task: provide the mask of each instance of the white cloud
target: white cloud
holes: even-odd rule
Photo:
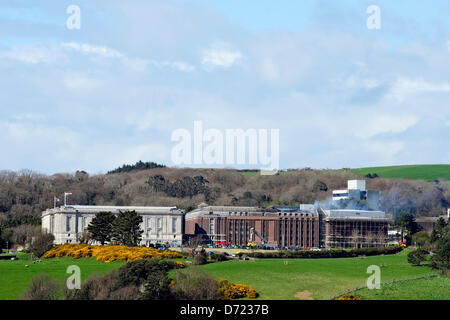
[[[64,57],[61,53],[56,50],[54,46],[34,45],[28,45],[24,46],[14,46],[9,49],[5,51],[0,53],[0,59],[6,59],[16,61],[27,64],[52,63],[59,60]]]
[[[363,139],[367,139],[375,136],[379,134],[388,133],[400,133],[405,131],[416,124],[419,119],[414,116],[407,116],[388,114],[383,115],[379,115],[369,116],[365,119],[361,120],[360,124],[354,127],[357,129],[354,133],[355,136]]]
[[[155,61],[155,60],[151,62],[155,67],[159,68],[163,68],[167,67],[178,70],[178,71],[187,72],[191,72],[196,70],[196,67],[190,64],[184,62],[178,61]]]
[[[240,51],[233,49],[232,45],[225,42],[216,42],[209,47],[209,48],[204,50],[202,55],[202,59],[201,61],[204,66],[206,70],[211,70],[217,67],[227,69],[231,67],[244,57]]]
[[[408,97],[414,94],[421,93],[450,92],[450,83],[446,82],[442,83],[433,83],[425,81],[422,79],[415,79],[415,80],[404,77],[399,77],[395,82],[390,91],[389,96],[399,101],[404,101]]]
[[[71,49],[80,52],[84,54],[93,54],[109,58],[123,58],[124,54],[116,50],[110,48],[106,46],[98,46],[86,44],[81,44],[74,42],[70,42],[68,43],[63,43],[62,42],[61,47]]]

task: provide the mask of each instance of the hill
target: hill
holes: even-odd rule
[[[387,178],[395,178],[414,179],[418,179],[430,181],[437,180],[450,180],[450,164],[443,164],[441,165],[411,165],[397,166],[375,167],[360,168],[356,169],[352,169],[352,171],[358,174],[366,176],[368,174],[376,174],[380,177]]]
[[[262,176],[256,172],[227,169],[206,169],[158,167],[141,170],[139,163],[128,170],[127,165],[121,172],[104,174],[90,175],[83,171],[67,174],[42,175],[31,171],[0,171],[0,240],[6,229],[15,227],[21,224],[39,224],[38,220],[45,209],[53,207],[53,200],[55,196],[62,199],[65,191],[73,193],[68,199],[68,204],[89,205],[97,205],[176,206],[189,212],[203,202],[213,205],[258,206],[307,204],[331,198],[332,190],[346,188],[347,180],[365,177],[350,169],[334,170],[292,169],[273,176]],[[417,216],[437,216],[443,214],[450,205],[450,183],[421,180],[378,177],[380,178],[366,178],[367,188],[381,191],[381,209],[389,213],[406,210]],[[368,173],[375,170],[366,169]]]

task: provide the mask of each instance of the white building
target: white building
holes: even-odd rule
[[[123,206],[84,206],[75,205],[71,206],[64,206],[45,210],[42,214],[42,228],[53,234],[55,238],[55,244],[72,243],[77,243],[81,234],[86,231],[88,226],[97,212],[110,212],[114,214],[126,211],[135,211],[143,217],[143,221],[140,226],[143,231],[142,238],[140,245],[148,246],[151,244],[167,242],[172,245],[181,245],[184,231],[184,211],[174,207],[145,207]]]

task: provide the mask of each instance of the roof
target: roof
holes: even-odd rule
[[[135,211],[140,214],[153,213],[159,214],[170,213],[174,213],[177,211],[182,214],[182,211],[176,207],[167,207],[133,206],[94,206],[72,205],[67,206],[63,206],[55,208],[49,209],[43,212],[43,215],[54,213],[73,213],[77,212],[86,213],[90,213],[94,214],[100,212],[108,212],[117,213],[127,211]]]

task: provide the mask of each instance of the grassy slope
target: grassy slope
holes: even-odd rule
[[[360,175],[365,175],[369,173],[377,173],[380,177],[389,178],[406,178],[415,179],[430,180],[443,179],[450,180],[450,165],[407,165],[403,166],[374,167],[353,169],[351,170]]]
[[[264,259],[249,261],[232,261],[208,264],[202,267],[218,278],[226,278],[234,282],[248,284],[255,288],[260,295],[260,299],[295,299],[295,293],[303,291],[309,291],[314,299],[326,299],[352,288],[364,285],[368,276],[366,270],[369,265],[385,265],[382,269],[382,282],[433,273],[428,267],[412,267],[407,263],[405,252],[401,254],[360,258],[324,259]],[[78,265],[81,269],[83,281],[91,274],[96,273],[104,274],[111,270],[120,266],[123,262],[102,263],[92,258],[87,259],[57,258],[45,260],[39,263],[33,264],[28,260],[10,261],[0,261],[0,299],[14,299],[22,294],[33,276],[42,273],[47,273],[62,281],[67,277],[66,270],[69,265]],[[387,299],[419,299],[450,298],[445,291],[448,287],[448,279],[443,282],[436,278],[423,280],[416,280],[415,286],[410,286],[405,283],[394,284],[393,291],[386,287],[386,291],[367,291],[361,290],[356,293],[367,299],[373,298],[381,300],[380,292]],[[283,261],[289,261],[286,266]]]
[[[383,285],[380,290],[376,290],[362,289],[355,292],[353,294],[361,297],[366,300],[446,300],[450,299],[450,278],[444,276],[442,277],[438,277],[427,279],[412,280],[390,284]]]
[[[364,286],[369,276],[366,272],[368,265],[386,265],[381,270],[381,282],[388,281],[395,279],[401,279],[435,272],[426,267],[413,267],[408,264],[404,254],[359,258],[323,259],[292,259],[288,260],[278,259],[264,259],[248,261],[232,261],[210,264],[204,266],[210,273],[219,278],[226,278],[234,282],[251,285],[260,295],[260,299],[295,299],[296,292],[309,291],[314,299],[328,299],[348,289]],[[289,261],[286,266],[283,261]]]
[[[18,261],[0,260],[0,300],[15,299],[23,293],[33,276],[43,273],[48,274],[62,281],[69,276],[66,272],[68,266],[72,265],[76,265],[80,267],[82,280],[86,279],[90,274],[95,273],[104,274],[113,269],[123,264],[123,262],[118,262],[106,263],[97,261],[93,258],[74,259],[65,257],[64,258],[46,259],[34,264],[23,255]],[[29,265],[28,269],[25,265]]]

